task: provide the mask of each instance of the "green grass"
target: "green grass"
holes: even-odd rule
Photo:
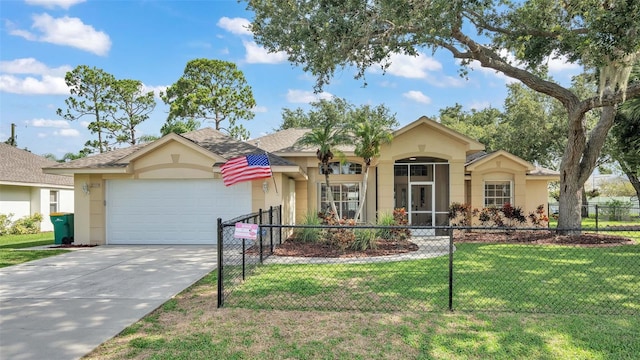
[[[265,265],[230,294],[223,309],[215,309],[216,276],[214,272],[89,355],[87,359],[350,359],[579,359],[635,359],[640,352],[639,271],[640,245],[591,249],[555,246],[459,244],[456,254],[456,308],[475,311],[446,311],[446,300],[427,300],[433,311],[415,311],[416,301],[446,296],[446,285],[440,284],[446,275],[446,261],[440,258],[405,262],[356,265]],[[574,314],[565,305],[576,301],[583,305],[625,307],[635,315]],[[354,299],[370,299],[369,310],[377,303],[391,300],[401,311],[354,311],[345,304]],[[369,298],[358,289],[363,285],[376,296]],[[561,314],[535,313],[541,310],[558,310]],[[516,307],[525,308],[525,313],[510,312]]]
[[[510,311],[540,313],[571,313],[575,312],[640,314],[640,246],[634,245],[603,248],[589,248],[561,246],[474,244],[456,244],[457,250],[454,255],[454,309],[480,311]],[[334,310],[400,311],[409,309],[419,311],[444,311],[448,309],[448,256],[437,258],[411,261],[346,265],[340,264],[265,265],[257,268],[244,284],[234,289],[225,301],[225,305],[258,309],[309,310],[313,309]]]
[[[21,235],[6,235],[0,236],[0,267],[5,267],[60,254],[68,252],[70,250],[19,250],[26,248],[47,245],[53,245],[54,241],[54,236],[53,232],[43,232],[45,233]]]
[[[640,218],[636,217],[633,221],[611,221],[599,219],[597,225],[595,217],[591,217],[587,218],[583,218],[581,222],[582,228],[589,229],[590,232],[597,228],[601,234],[606,234],[627,237],[637,242],[640,242],[640,231],[610,231],[609,227],[632,226],[640,226]],[[557,227],[557,220],[551,219],[549,223],[549,227],[553,228]]]
[[[0,248],[11,248],[13,249],[30,247],[48,245],[54,245],[54,232],[44,232],[36,234],[14,235],[4,235],[0,236]]]

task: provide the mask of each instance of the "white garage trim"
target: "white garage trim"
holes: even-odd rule
[[[216,221],[218,217],[226,220],[251,212],[251,182],[240,183],[226,188],[221,179],[207,179],[205,180],[106,180],[106,244],[215,244],[217,240]]]

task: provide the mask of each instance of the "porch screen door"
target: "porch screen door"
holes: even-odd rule
[[[435,206],[434,201],[434,192],[433,194],[434,187],[432,183],[411,183],[410,192],[411,206],[409,212],[409,220],[412,225],[423,226],[433,226],[434,222],[434,210]]]

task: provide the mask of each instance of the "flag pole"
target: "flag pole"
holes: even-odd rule
[[[276,194],[278,194],[277,184],[275,178],[273,174],[273,169],[272,171],[271,163],[269,157],[269,155],[266,150],[265,153],[266,158],[267,156],[267,161],[269,164],[271,175],[272,181],[273,179],[274,187]]]

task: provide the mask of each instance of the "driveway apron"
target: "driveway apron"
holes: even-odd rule
[[[158,307],[214,269],[216,265],[216,250],[214,246],[100,246],[92,248],[79,249],[68,253],[0,269],[0,359],[48,359],[55,360],[78,359]]]

